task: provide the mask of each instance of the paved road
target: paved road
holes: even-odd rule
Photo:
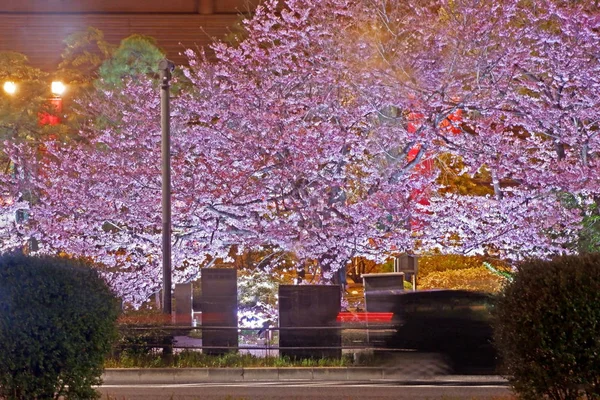
[[[105,385],[100,388],[104,400],[240,400],[264,400],[283,399],[306,400],[310,399],[339,400],[401,399],[432,400],[513,400],[508,386],[502,385],[442,385],[420,384],[410,385],[385,382],[358,382],[336,381],[324,382],[298,381],[296,382],[253,382],[173,384],[137,385]]]

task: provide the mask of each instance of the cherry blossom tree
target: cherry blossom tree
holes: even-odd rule
[[[196,168],[213,168],[217,158],[226,170],[214,174],[230,182],[230,174],[235,174],[237,185],[229,185],[230,193],[215,193],[215,201],[210,207],[215,219],[233,231],[244,230],[246,244],[269,242],[292,251],[301,259],[317,259],[326,272],[338,269],[353,255],[371,250],[367,238],[375,239],[385,233],[372,222],[373,212],[363,202],[369,179],[378,179],[370,171],[379,169],[380,163],[365,146],[364,138],[369,134],[365,110],[358,102],[345,68],[345,60],[338,57],[336,37],[350,21],[346,2],[334,1],[323,2],[297,1],[287,2],[282,11],[274,1],[265,4],[247,25],[248,38],[237,47],[221,44],[214,47],[218,62],[210,63],[190,52],[191,67],[186,74],[200,92],[185,100],[196,122],[191,128],[192,136],[203,141],[195,148],[203,150],[203,157],[196,164]],[[406,214],[405,207],[399,207],[398,218]],[[384,193],[378,193],[383,198],[378,204],[389,201]]]
[[[510,63],[504,68],[506,79],[479,107],[472,107],[480,112],[481,116],[471,123],[471,128],[478,132],[477,139],[460,145],[491,168],[495,193],[496,215],[505,214],[499,221],[509,233],[501,239],[506,242],[512,235],[512,250],[507,255],[519,255],[514,246],[523,248],[524,255],[541,255],[562,250],[577,235],[579,219],[574,210],[567,208],[563,198],[565,191],[575,195],[581,203],[589,202],[598,195],[599,183],[597,174],[599,142],[597,134],[598,124],[598,52],[595,45],[598,41],[598,9],[589,12],[579,4],[562,4],[548,1],[533,7],[521,7],[514,10],[514,17],[503,24],[504,33],[512,27]],[[557,241],[550,242],[548,233],[553,226]]]
[[[327,57],[334,30],[325,24],[329,19],[323,18],[321,27],[309,36],[306,31],[314,27],[315,8],[303,9],[301,3],[280,14],[276,12],[276,2],[258,10],[255,20],[249,23],[249,38],[237,47],[215,45],[216,63],[190,54],[192,65],[186,76],[196,87],[175,99],[173,118],[173,195],[174,263],[179,274],[174,281],[189,279],[207,259],[226,254],[232,244],[249,247],[267,244],[297,252],[300,258],[320,258],[325,270],[337,269],[364,240],[361,225],[348,217],[346,194],[339,188],[359,181],[360,169],[352,170],[347,162],[361,157],[360,147],[361,120],[353,115],[354,110],[343,106],[347,96],[339,73],[335,73],[335,60]],[[86,145],[62,149],[56,144],[52,148],[63,172],[55,175],[44,187],[46,208],[37,213],[53,233],[47,242],[71,252],[88,255],[119,269],[117,287],[135,303],[159,287],[160,197],[158,105],[152,81],[129,83],[125,90],[131,100],[109,93],[91,106],[108,105],[101,113],[110,120],[118,121],[114,129],[90,130]],[[286,27],[288,38],[277,39],[283,33],[273,28],[277,24]],[[278,39],[280,44],[264,51],[259,43],[273,43]]]
[[[532,4],[513,2],[425,1],[407,5],[393,1],[363,1],[363,11],[355,14],[365,16],[348,51],[350,57],[354,56],[356,82],[361,92],[388,121],[389,130],[377,130],[390,143],[397,141],[402,166],[412,146],[411,138],[420,144],[419,157],[439,158],[440,154],[449,153],[461,158],[472,174],[484,168],[491,174],[495,196],[491,198],[464,196],[434,196],[426,211],[432,217],[421,233],[423,249],[437,245],[446,251],[474,251],[489,246],[507,257],[543,255],[570,250],[564,246],[572,241],[581,219],[574,210],[566,209],[560,198],[564,192],[577,193],[585,197],[598,192],[598,181],[593,169],[598,155],[597,122],[597,82],[598,52],[593,49],[598,41],[598,9],[584,9],[582,5],[550,1]],[[420,125],[412,136],[406,133],[416,114]],[[459,121],[450,119],[458,112],[462,113]],[[376,18],[368,11],[375,10]]]
[[[566,192],[585,202],[599,191],[597,168],[599,147],[597,110],[598,82],[598,11],[575,4],[548,0],[541,7],[509,1],[423,0],[407,4],[399,0],[289,0],[284,3],[268,0],[244,23],[248,34],[238,45],[213,44],[213,57],[187,50],[189,65],[173,103],[172,130],[174,282],[190,279],[203,266],[228,253],[233,244],[239,249],[263,247],[294,252],[299,261],[316,260],[327,278],[354,256],[384,259],[389,252],[422,252],[435,248],[450,252],[494,251],[503,257],[546,256],[566,250],[578,231],[582,216],[562,200]],[[158,85],[151,78],[126,80],[120,93],[103,90],[88,106],[102,114],[107,124],[83,126],[79,143],[48,142],[48,157],[55,167],[39,181],[44,198],[33,212],[49,248],[93,257],[106,265],[106,275],[127,300],[137,305],[160,287],[160,143]],[[462,160],[466,174],[486,170],[494,196],[456,195],[445,191],[436,166],[449,156]]]

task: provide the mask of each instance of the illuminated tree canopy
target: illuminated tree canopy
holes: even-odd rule
[[[239,44],[214,43],[214,59],[188,49],[189,65],[177,80],[172,115],[173,220],[175,281],[191,279],[202,265],[227,254],[233,243],[241,249],[266,245],[294,253],[299,261],[316,260],[327,278],[355,255],[382,260],[390,252],[423,252],[433,249],[464,254],[487,252],[509,259],[573,251],[584,213],[600,196],[599,157],[600,81],[599,10],[573,2],[546,0],[539,2],[452,0],[422,0],[408,4],[400,0],[289,0],[283,3],[267,0],[245,24],[247,34]],[[160,108],[157,83],[150,75],[126,78],[120,91],[101,90],[88,107],[111,123],[99,125],[91,122],[81,127],[82,140],[68,145],[48,140],[48,172],[38,181],[42,199],[32,212],[37,232],[41,232],[46,250],[88,255],[107,265],[107,277],[126,299],[137,304],[160,287]],[[459,177],[483,176],[483,190],[465,194],[449,189],[442,173],[452,170]]]

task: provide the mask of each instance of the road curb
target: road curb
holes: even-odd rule
[[[507,385],[506,379],[496,375],[441,375],[421,376],[396,370],[392,368],[370,367],[352,367],[258,368],[141,368],[105,369],[102,377],[105,385],[132,384],[186,384],[208,382],[302,381],[375,381],[401,383],[417,385],[421,384],[476,385],[484,384],[495,385]]]

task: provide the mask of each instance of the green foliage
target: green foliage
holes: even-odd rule
[[[15,52],[0,52],[0,82],[11,81],[19,82],[28,81],[33,81],[38,82],[45,78],[47,74],[36,68],[30,66],[28,58],[23,54]]]
[[[105,364],[107,368],[218,368],[263,367],[336,367],[349,366],[353,364],[352,355],[345,355],[340,359],[313,359],[293,360],[287,357],[275,357],[271,356],[263,357],[259,357],[248,354],[241,354],[233,352],[218,356],[204,354],[200,352],[192,350],[185,350],[174,355],[170,358],[164,358],[153,354],[144,355],[124,353],[118,358],[112,358],[107,360]]]
[[[394,258],[390,257],[382,264],[378,264],[374,261],[363,257],[354,257],[347,266],[346,270],[348,278],[353,282],[358,283],[362,283],[362,274],[375,273],[393,272],[394,264]]]
[[[112,356],[125,359],[132,358],[142,358],[157,354],[158,350],[172,347],[173,343],[173,336],[178,333],[167,327],[171,324],[171,315],[164,314],[161,309],[156,309],[154,302],[147,302],[139,309],[129,309],[125,308],[123,313],[119,316],[118,323],[119,329],[118,337],[113,346]],[[184,334],[190,334],[187,330]]]
[[[135,329],[123,327],[119,331],[119,337],[116,342],[116,346],[123,357],[139,357],[155,353],[155,349],[172,347],[173,343],[173,331],[158,328],[152,329]]]
[[[513,278],[513,274],[512,271],[509,271],[505,269],[500,269],[495,267],[491,264],[488,262],[483,262],[483,266],[488,270],[494,274],[501,277],[502,278],[507,281],[512,282]]]
[[[418,266],[418,274],[419,278],[423,278],[433,272],[439,272],[449,270],[457,270],[475,268],[481,267],[484,262],[490,262],[491,260],[483,256],[468,256],[451,254],[445,255],[435,255],[424,255],[419,257]],[[498,263],[498,261],[494,259],[494,265],[499,264],[503,267],[502,263]]]
[[[40,70],[29,65],[29,61],[25,55],[14,52],[0,52],[0,85],[7,81],[13,81],[17,86],[17,92],[12,95],[6,94],[1,88],[0,99],[0,144],[7,140],[12,142],[36,140],[42,134],[38,122],[38,114],[49,94],[49,86],[46,80],[47,74]]]
[[[156,40],[152,37],[134,34],[122,40],[119,46],[113,53],[110,59],[103,62],[98,71],[99,81],[97,81],[97,86],[102,89],[114,89],[123,87],[124,83],[127,78],[134,78],[141,75],[151,76],[149,77],[157,76],[158,72],[158,64],[165,56],[163,51],[158,48]]]
[[[91,399],[99,396],[92,386],[99,384],[104,360],[116,335],[116,321],[119,311],[118,302],[98,274],[82,261],[55,257],[28,257],[18,254],[5,254],[0,259],[0,397],[7,399],[54,399],[60,397],[66,399]]]
[[[597,201],[592,204],[588,205],[583,211],[584,214],[582,226],[579,236],[578,249],[582,252],[600,252],[600,207]]]
[[[493,188],[491,184],[491,177],[488,169],[484,167],[473,174],[466,172],[467,167],[462,159],[458,157],[446,154],[438,158],[436,165],[440,171],[438,182],[444,187],[439,193],[454,193],[462,195],[482,196],[494,194]]]
[[[114,110],[115,99],[120,98],[126,104],[134,105],[135,101],[129,98],[124,89],[130,82],[153,80],[159,81],[158,67],[159,61],[164,58],[164,53],[157,47],[155,39],[147,36],[133,35],[122,40],[120,44],[111,54],[110,58],[104,60],[98,69],[96,78],[93,82],[93,90],[88,90],[87,99],[80,103],[85,104],[92,104],[92,107],[80,107],[79,114],[86,117],[91,123],[94,130],[98,132],[108,127],[119,130],[123,129],[121,125],[123,114],[120,110]],[[171,93],[176,93],[174,86]]]
[[[432,272],[425,277],[419,280],[418,289],[444,289],[467,290],[490,292],[499,292],[503,285],[506,279],[491,272],[484,267],[473,267],[475,268],[457,269],[451,269],[444,271]]]
[[[588,198],[584,196],[577,196],[570,193],[562,193],[560,197],[564,206],[570,209],[577,209],[581,212],[582,218],[582,223],[578,238],[575,243],[571,243],[571,248],[581,253],[587,253],[600,252],[600,196],[592,196]]]
[[[67,82],[71,85],[89,84],[96,77],[98,69],[102,63],[111,57],[115,47],[109,43],[104,38],[104,33],[100,30],[93,27],[88,27],[85,31],[75,32],[67,37],[64,42],[66,46],[61,56],[63,61],[58,66],[57,76],[62,80]]]
[[[42,158],[43,148],[40,144],[43,140],[51,136],[61,138],[66,135],[65,127],[60,125],[52,126],[39,124],[39,116],[41,111],[53,114],[57,112],[54,106],[47,101],[50,96],[50,84],[47,73],[31,66],[26,56],[15,52],[0,52],[0,85],[7,81],[12,81],[18,86],[15,94],[7,94],[0,88],[0,170],[4,173],[10,171],[21,178],[19,191],[31,199],[36,196],[28,193],[30,176],[36,173],[36,160],[29,159],[17,160],[11,160],[3,150],[6,143],[19,144],[34,150],[38,158]]]
[[[380,265],[380,271],[378,272],[394,272],[394,258],[388,258],[384,263]]]
[[[500,296],[494,310],[495,340],[511,384],[524,400],[545,398],[570,400],[579,398],[600,399],[600,253],[579,256],[564,256],[551,261],[531,260],[519,266],[512,283],[508,284]]]

